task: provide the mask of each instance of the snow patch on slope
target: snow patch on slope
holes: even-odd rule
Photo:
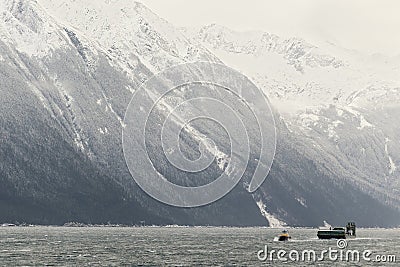
[[[360,120],[360,124],[357,128],[357,129],[362,130],[365,128],[374,128],[374,125],[367,121],[363,115],[359,112],[350,107],[347,107],[344,109],[353,115]]]
[[[263,217],[265,217],[268,221],[271,228],[280,228],[286,225],[287,224],[277,218],[273,215],[267,212],[266,207],[266,205],[260,200],[256,202],[258,206]]]
[[[361,130],[367,127],[371,128],[375,127],[373,125],[366,120],[364,116],[361,115],[360,118],[360,126],[357,128]]]
[[[304,198],[298,197],[300,198],[296,198],[296,199],[303,207],[307,208],[306,200]]]
[[[75,113],[73,106],[74,99],[73,98],[67,91],[63,85],[58,79],[57,77],[53,77],[53,79],[52,79],[56,89],[59,91],[60,97],[64,102],[66,110],[68,111],[68,117],[66,113],[64,114],[66,121],[70,121],[72,130],[74,135],[73,139],[76,146],[81,152],[85,152],[85,147],[88,147],[88,143],[87,140],[84,135],[83,130],[79,124],[77,120],[77,116]],[[89,149],[88,155],[92,154],[91,153]]]
[[[391,140],[388,138],[386,138],[385,141],[385,152],[389,160],[389,174],[393,174],[397,169],[397,167],[395,163],[389,153],[388,144]]]
[[[126,125],[123,119],[117,113],[113,108],[111,102],[110,104],[109,100],[105,94],[103,92],[103,99],[105,100],[105,104],[106,106],[105,111],[109,111],[116,117],[120,124],[123,129],[124,127],[125,129]],[[100,101],[98,99],[97,104],[100,105],[101,105],[101,98]]]

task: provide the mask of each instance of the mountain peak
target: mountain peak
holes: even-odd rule
[[[97,43],[102,48],[122,61],[128,62],[133,55],[138,55],[143,63],[151,69],[160,70],[173,64],[178,64],[187,61],[191,61],[201,59],[205,60],[211,57],[207,52],[196,45],[191,43],[181,32],[168,22],[158,16],[141,3],[127,0],[107,0],[94,2],[89,0],[66,2],[67,1],[39,0],[40,4],[51,14],[61,21],[85,35],[87,39]]]
[[[50,50],[54,49],[63,45],[65,42],[64,38],[57,29],[57,25],[53,19],[39,6],[37,1],[17,0],[6,0],[1,2],[0,7],[0,21],[2,21],[0,28],[0,34],[2,37],[2,41],[8,44],[12,49],[16,49],[20,52],[24,53],[30,56],[35,56],[42,57],[48,54]]]

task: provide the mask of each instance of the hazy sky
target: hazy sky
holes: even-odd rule
[[[220,24],[236,30],[261,30],[287,36],[298,36],[313,42],[330,41],[347,48],[354,49],[367,53],[381,53],[389,55],[400,55],[400,0],[278,0],[274,1],[268,0],[139,0],[159,15],[177,26],[200,26],[212,23]]]

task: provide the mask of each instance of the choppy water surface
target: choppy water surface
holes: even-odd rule
[[[284,250],[288,252],[293,249],[300,252],[305,249],[319,252],[330,247],[337,249],[335,240],[322,241],[316,239],[316,230],[310,229],[290,229],[293,240],[289,242],[273,242],[274,237],[280,233],[280,229],[254,228],[158,228],[154,227],[132,228],[110,228],[106,227],[92,228],[40,227],[0,227],[0,266],[139,266],[225,266],[229,265],[252,266],[256,265],[299,266],[317,265],[322,266],[399,266],[400,258],[400,230],[373,230],[359,229],[357,239],[348,240],[348,245],[346,249],[353,250],[358,249],[361,253],[367,249],[373,251],[372,258],[379,254],[396,256],[397,263],[356,262],[349,263],[337,261],[309,262],[283,262],[276,259],[272,262],[268,260],[263,262],[258,259],[257,253],[267,245],[269,250]]]

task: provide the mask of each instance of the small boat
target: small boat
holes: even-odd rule
[[[287,241],[291,239],[291,238],[287,230],[283,230],[282,232],[278,237],[278,241]]]
[[[0,226],[4,227],[14,227],[17,225],[10,223],[5,223]]]

